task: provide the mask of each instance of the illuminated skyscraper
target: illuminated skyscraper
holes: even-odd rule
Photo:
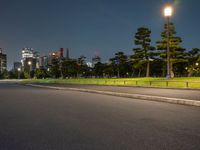
[[[30,70],[30,68],[27,64],[27,62],[30,62],[31,60],[31,70],[36,70],[34,69],[39,68],[39,56],[38,52],[35,51],[31,48],[23,48],[21,52],[22,52],[22,57],[21,61],[22,65],[22,69],[25,71]]]
[[[3,51],[1,47],[0,49],[0,73],[7,69],[7,55],[2,53],[4,52]]]

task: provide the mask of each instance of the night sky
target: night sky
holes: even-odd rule
[[[132,50],[134,46],[133,38],[137,28],[142,26],[150,28],[152,32],[152,46],[159,39],[163,26],[165,20],[163,16],[163,7],[168,0],[0,0],[0,16],[1,20],[0,27],[0,47],[4,49],[7,54],[8,60],[8,69],[11,69],[14,61],[20,61],[21,57],[21,49],[24,47],[31,47],[40,52],[41,55],[46,55],[51,51],[57,50],[61,47],[70,49],[70,55],[75,58],[81,55],[86,55],[88,61],[91,61],[91,57],[97,54],[105,61],[114,55],[115,52],[120,51],[124,51],[125,54],[132,54]],[[172,19],[176,26],[178,36],[182,37],[183,43],[183,47],[190,49],[194,47],[200,48],[200,0],[176,0],[170,2],[174,3],[175,11]]]

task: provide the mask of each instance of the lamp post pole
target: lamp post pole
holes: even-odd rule
[[[168,15],[167,20],[167,78],[170,79],[171,77],[171,73],[170,58],[170,41],[169,26],[170,18]]]
[[[164,10],[164,14],[167,20],[167,77],[166,75],[167,79],[169,79],[171,78],[171,69],[170,54],[170,18],[172,15],[172,11],[173,11],[171,6],[167,5],[169,6],[166,6]]]
[[[18,73],[18,79],[20,79],[20,74],[21,68],[19,68],[17,69]]]
[[[32,62],[30,61],[28,62],[29,68],[29,75],[31,79],[31,74],[32,66]]]

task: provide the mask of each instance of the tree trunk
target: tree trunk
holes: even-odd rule
[[[189,69],[191,70],[188,70],[188,77],[191,77],[193,73],[193,69]]]
[[[174,78],[173,66],[173,62],[171,60],[170,63],[170,68],[171,78]]]
[[[120,78],[120,73],[118,68],[117,75],[117,77]]]
[[[150,71],[150,61],[148,59],[147,63],[146,76],[147,77],[149,77]]]
[[[164,66],[162,66],[162,77],[165,77],[166,75],[166,67]]]
[[[141,69],[139,69],[138,76],[139,78],[141,75]]]

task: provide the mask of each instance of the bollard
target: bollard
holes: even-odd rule
[[[189,86],[189,82],[186,82],[186,88],[190,87]]]

